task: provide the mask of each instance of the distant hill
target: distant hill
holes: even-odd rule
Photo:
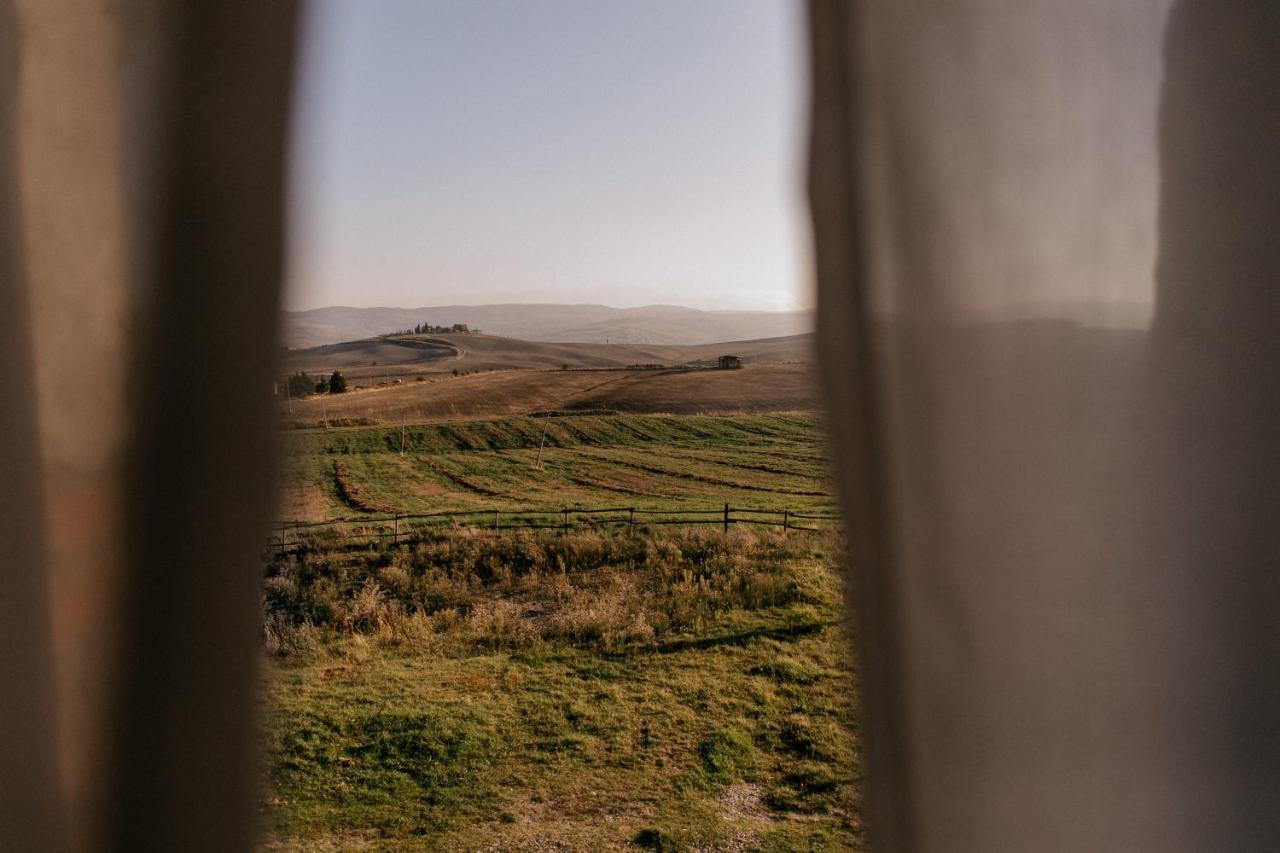
[[[285,371],[324,374],[338,368],[350,379],[358,381],[413,377],[425,373],[486,371],[510,369],[623,368],[633,365],[714,365],[719,354],[739,355],[749,364],[812,362],[814,358],[813,333],[763,339],[710,344],[561,343],[526,340],[480,333],[415,336],[389,339],[372,338],[291,351],[284,359]]]
[[[531,341],[552,342],[672,345],[691,345],[790,336],[812,331],[812,315],[808,312],[707,311],[678,306],[658,305],[635,308],[620,308],[587,304],[507,304],[503,305],[422,307],[413,309],[333,307],[285,313],[284,340],[288,347],[305,348],[363,339],[423,323],[445,326],[460,322],[489,333]]]

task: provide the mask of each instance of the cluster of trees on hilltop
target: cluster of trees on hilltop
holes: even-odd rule
[[[288,376],[284,384],[285,393],[289,396],[296,397],[304,397],[316,393],[341,393],[347,390],[346,379],[340,371],[334,370],[327,380],[322,376],[314,378],[304,372],[296,373]]]
[[[412,329],[405,329],[386,333],[383,337],[403,336],[421,334],[464,333],[471,331],[466,323],[457,323],[450,325],[432,325],[428,323],[416,324]]]

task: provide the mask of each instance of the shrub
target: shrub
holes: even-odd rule
[[[303,397],[308,396],[314,392],[316,386],[314,380],[304,372],[299,372],[288,377],[286,381],[287,390],[290,395],[296,397]]]
[[[263,583],[263,591],[268,603],[276,609],[290,608],[298,599],[299,592],[297,584],[293,579],[285,576],[267,577]]]
[[[320,630],[310,622],[295,624],[281,614],[272,614],[263,622],[264,650],[271,656],[305,658],[317,652],[321,644]]]
[[[409,591],[413,580],[405,569],[396,565],[390,565],[382,568],[379,574],[382,584],[398,595],[403,595]]]
[[[352,595],[346,604],[346,620],[350,629],[358,631],[366,631],[377,629],[380,625],[384,602],[382,590],[374,580],[368,579],[356,593]]]

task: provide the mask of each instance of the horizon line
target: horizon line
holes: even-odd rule
[[[673,308],[704,313],[734,313],[779,314],[814,313],[814,308],[769,309],[765,308],[742,308],[734,307],[709,309],[671,303],[655,303],[637,306],[618,306],[594,302],[490,302],[492,303],[426,305],[410,307],[387,305],[362,306],[339,304],[324,305],[308,308],[280,308],[281,312],[287,314],[297,314],[336,309],[365,311],[370,310],[421,311],[431,310],[456,309],[544,307],[591,307],[622,311],[633,311],[657,308]]]

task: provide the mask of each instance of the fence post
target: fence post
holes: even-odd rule
[[[395,515],[393,533],[393,546],[398,544],[398,530],[399,514],[398,511]]]
[[[730,505],[726,502],[724,506],[723,523],[723,532],[727,533],[728,532],[730,517]]]
[[[564,522],[563,520],[564,531],[567,533],[569,529],[569,511],[566,507],[563,511]]]
[[[499,514],[499,510],[495,508],[494,513],[494,530],[500,530]]]
[[[784,530],[789,529],[789,510],[784,510]]]
[[[635,508],[631,507],[629,510],[628,528],[629,532],[632,532],[634,528],[634,520]]]

